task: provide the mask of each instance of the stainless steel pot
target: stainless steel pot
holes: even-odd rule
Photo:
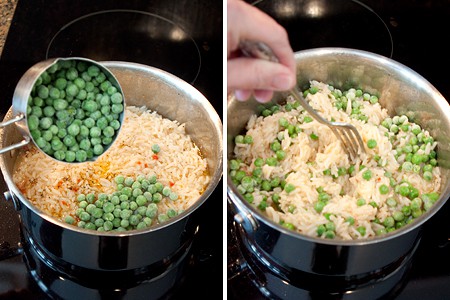
[[[23,236],[44,259],[50,260],[51,264],[61,267],[67,266],[75,273],[85,270],[96,271],[128,271],[132,274],[138,274],[149,270],[159,277],[170,267],[171,263],[182,257],[189,248],[196,232],[198,224],[192,216],[211,194],[219,183],[222,175],[222,122],[213,107],[205,97],[192,86],[180,79],[162,70],[140,64],[124,62],[102,62],[117,78],[127,99],[127,105],[145,106],[167,118],[185,123],[187,132],[198,146],[202,154],[207,160],[211,180],[204,192],[192,207],[168,222],[143,230],[103,233],[78,228],[59,221],[36,208],[21,193],[12,180],[14,166],[19,150],[13,150],[0,156],[0,167],[9,190],[4,196],[13,200],[20,217]],[[4,148],[22,139],[22,135],[15,126],[9,126],[0,133],[0,145]],[[5,115],[5,120],[12,118],[12,109]]]
[[[436,213],[446,202],[450,194],[450,143],[448,133],[450,129],[450,106],[440,93],[424,78],[408,67],[385,57],[364,51],[340,48],[319,48],[296,52],[297,71],[297,80],[300,88],[308,85],[310,80],[316,80],[328,83],[340,88],[359,87],[371,93],[378,91],[381,105],[387,108],[391,115],[405,114],[424,128],[428,129],[438,143],[438,161],[442,169],[442,191],[439,201],[427,212],[411,224],[386,235],[364,240],[354,241],[328,240],[305,236],[289,230],[271,221],[243,199],[228,176],[227,191],[228,200],[235,213],[234,220],[249,250],[255,255],[263,257],[262,261],[273,268],[276,272],[293,274],[300,272],[327,277],[342,281],[357,279],[368,282],[372,276],[386,269],[401,265],[404,260],[412,254],[420,241],[422,225]],[[232,157],[234,145],[233,138],[244,130],[246,123],[252,114],[259,112],[261,104],[252,99],[246,102],[239,102],[232,96],[228,99],[227,152],[228,160]],[[286,93],[276,93],[272,102],[277,103],[285,99]]]

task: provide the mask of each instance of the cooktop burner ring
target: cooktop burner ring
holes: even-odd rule
[[[97,61],[126,61],[142,63],[159,68],[175,75],[192,84],[196,81],[201,69],[202,62],[200,49],[193,37],[180,25],[166,17],[150,12],[126,9],[113,9],[93,12],[74,19],[61,27],[51,39],[46,50],[46,59],[54,57],[87,57]]]

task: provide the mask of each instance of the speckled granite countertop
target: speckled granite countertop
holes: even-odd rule
[[[0,0],[0,57],[1,55],[6,38],[10,25],[14,12],[16,5],[18,0]]]

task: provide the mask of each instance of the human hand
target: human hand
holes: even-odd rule
[[[227,5],[227,78],[228,92],[234,92],[237,100],[246,100],[253,94],[256,100],[262,102],[268,102],[272,97],[274,91],[288,90],[294,86],[296,81],[294,54],[289,42],[286,30],[267,14],[241,0],[228,0]],[[280,63],[270,62],[265,60],[239,56],[239,43],[244,40],[250,40],[262,42],[266,44],[273,50]]]

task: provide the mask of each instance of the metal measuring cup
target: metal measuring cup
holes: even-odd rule
[[[88,63],[86,64],[97,66],[106,76],[106,77],[122,96],[123,110],[119,116],[120,127],[116,130],[111,143],[105,145],[103,153],[99,155],[94,155],[85,161],[94,161],[100,156],[105,153],[117,138],[119,132],[122,126],[125,112],[125,98],[121,87],[117,79],[111,71],[110,71],[100,63],[90,59],[79,57],[72,57],[68,58],[53,58],[42,61],[34,65],[26,71],[19,81],[14,91],[12,105],[12,111],[13,115],[11,119],[4,122],[0,123],[0,129],[14,123],[17,127],[24,138],[19,142],[0,149],[0,154],[25,146],[31,141],[35,144],[37,148],[48,156],[60,162],[64,162],[66,161],[59,160],[41,150],[32,136],[28,126],[27,115],[27,107],[30,95],[38,79],[47,71],[61,61],[82,61]],[[79,163],[77,160],[70,163]]]

